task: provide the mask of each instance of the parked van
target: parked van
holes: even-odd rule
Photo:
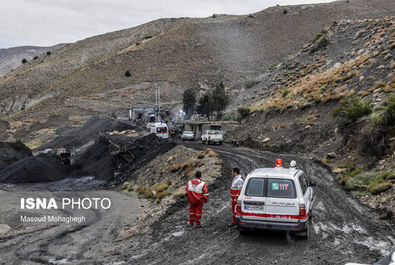
[[[156,122],[151,125],[150,133],[152,134],[156,134],[158,137],[165,138],[167,139],[169,136],[168,131],[168,127],[166,123],[162,122]]]

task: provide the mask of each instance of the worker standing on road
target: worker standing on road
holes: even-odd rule
[[[208,190],[206,184],[201,179],[201,172],[197,171],[195,175],[195,179],[189,181],[185,189],[185,196],[188,200],[190,204],[189,213],[189,224],[192,225],[196,224],[196,227],[200,227],[201,222],[203,203],[208,203]]]
[[[244,179],[241,177],[239,168],[233,168],[232,175],[233,175],[233,179],[232,183],[231,190],[232,210],[233,217],[232,218],[232,222],[231,226],[237,225],[236,224],[236,207],[238,196],[239,196],[244,183]]]

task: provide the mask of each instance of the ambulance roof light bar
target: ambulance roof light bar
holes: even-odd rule
[[[278,168],[282,168],[282,160],[280,159],[276,159],[276,166],[274,167]]]

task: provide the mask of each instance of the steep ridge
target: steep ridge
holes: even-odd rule
[[[255,77],[280,60],[293,53],[322,29],[336,20],[377,17],[394,14],[394,6],[392,0],[354,0],[335,2],[327,4],[275,7],[250,15],[236,16],[223,15],[206,18],[195,18],[161,19],[133,28],[92,37],[66,46],[57,50],[50,55],[27,63],[0,79],[0,110],[8,124],[2,123],[2,135],[7,129],[10,137],[23,137],[32,132],[30,128],[34,122],[44,123],[53,116],[62,117],[51,124],[55,129],[60,123],[69,125],[78,120],[78,116],[91,115],[130,107],[151,105],[154,100],[153,93],[156,84],[160,85],[162,92],[162,102],[167,102],[167,109],[180,102],[183,90],[189,87],[205,88],[223,80],[227,86]],[[124,75],[127,69],[131,74],[129,78]]]

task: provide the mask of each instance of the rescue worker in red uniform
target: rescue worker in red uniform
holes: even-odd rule
[[[232,208],[232,212],[233,216],[232,218],[232,222],[231,226],[237,225],[236,224],[236,206],[238,197],[244,184],[244,179],[241,177],[239,168],[233,168],[232,175],[233,175],[233,179],[230,194],[231,192]]]
[[[208,197],[209,193],[206,184],[201,179],[201,172],[197,171],[194,179],[189,181],[185,188],[185,196],[188,200],[190,204],[189,213],[189,225],[196,225],[196,227],[200,227],[201,222],[203,203],[208,203]]]

